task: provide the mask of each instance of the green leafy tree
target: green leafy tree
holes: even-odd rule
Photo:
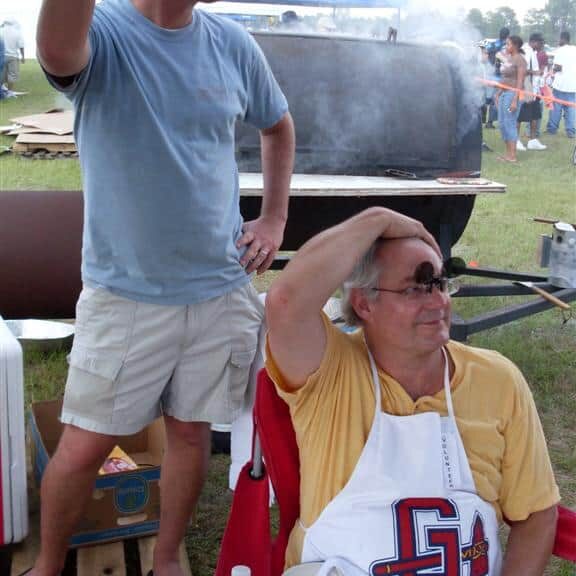
[[[486,36],[487,30],[486,22],[482,12],[478,9],[475,8],[470,10],[465,20],[469,25],[477,30],[482,36]]]
[[[548,0],[545,7],[545,10],[549,18],[551,25],[551,31],[554,36],[551,40],[556,41],[561,31],[565,30],[570,31],[573,37],[576,33],[576,0]]]
[[[497,10],[488,12],[486,17],[487,33],[490,37],[497,37],[501,28],[506,27],[510,29],[511,34],[517,34],[520,30],[520,26],[515,12],[512,8],[505,6],[501,6]]]
[[[538,32],[543,34],[547,42],[549,42],[553,40],[555,36],[552,23],[548,13],[545,9],[532,9],[527,12],[524,21],[524,25],[522,29],[522,35],[524,39],[528,39],[531,33]]]

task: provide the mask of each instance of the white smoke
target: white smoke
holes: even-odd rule
[[[458,135],[460,136],[468,132],[478,118],[479,110],[483,103],[484,91],[478,80],[482,75],[480,56],[478,42],[481,38],[480,33],[465,22],[466,11],[461,8],[441,12],[431,7],[430,3],[425,0],[411,0],[402,19],[398,35],[399,41],[418,44],[442,46],[449,50],[451,55],[450,63],[460,81],[460,123],[458,127]]]

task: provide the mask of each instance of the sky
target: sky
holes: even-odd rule
[[[411,10],[418,11],[433,7],[434,11],[453,16],[463,12],[465,15],[471,8],[479,8],[484,13],[503,5],[513,8],[521,21],[525,13],[532,8],[543,9],[547,0],[410,0]],[[20,23],[25,39],[27,57],[34,57],[35,50],[34,41],[36,22],[42,0],[0,0],[0,22],[9,17],[16,19]],[[219,2],[211,6],[216,11],[239,12],[250,12],[278,14],[289,8],[285,5],[267,6],[258,6],[246,4]],[[372,14],[378,13],[377,9],[362,9],[353,14],[359,17],[368,17]],[[296,11],[302,15],[307,10],[297,6]],[[390,15],[390,11],[383,11],[382,15]],[[318,12],[318,9],[308,9],[313,12]]]

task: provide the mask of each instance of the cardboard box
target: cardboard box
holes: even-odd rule
[[[164,425],[162,419],[158,419],[140,433],[129,436],[118,437],[118,445],[140,466],[137,470],[96,476],[93,494],[80,524],[69,544],[74,547],[154,534],[158,531],[160,514],[160,497],[159,490],[160,468],[164,443]],[[49,459],[55,451],[63,427],[59,420],[62,401],[49,401],[32,404],[30,419],[30,428],[32,439],[32,460],[35,478],[39,486],[41,478]]]

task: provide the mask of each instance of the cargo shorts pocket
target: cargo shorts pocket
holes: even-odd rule
[[[231,410],[233,414],[237,411],[241,409],[247,389],[250,375],[250,370],[256,354],[256,348],[243,351],[232,351],[229,362],[230,366],[230,376],[229,381]]]
[[[63,411],[106,423],[111,420],[114,407],[117,380],[123,364],[122,358],[100,352],[96,353],[76,346],[72,351],[69,358],[70,363],[64,398]]]

